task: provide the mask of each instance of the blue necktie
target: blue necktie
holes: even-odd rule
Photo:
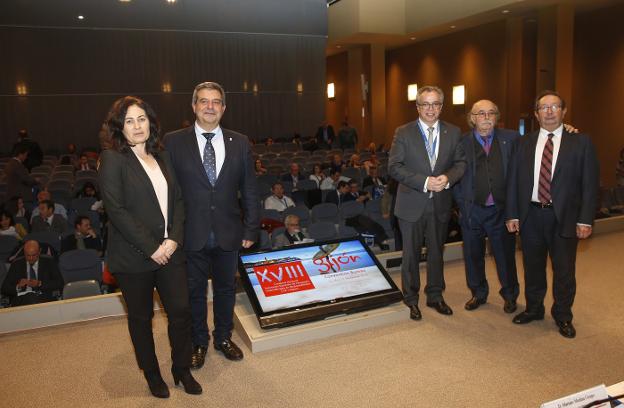
[[[212,145],[211,141],[215,134],[213,133],[201,133],[206,138],[207,142],[204,149],[203,161],[203,165],[207,176],[210,182],[214,186],[216,183],[217,176],[216,169],[216,162],[215,151]]]

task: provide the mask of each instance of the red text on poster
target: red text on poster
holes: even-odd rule
[[[266,297],[275,296],[307,290],[315,288],[307,272],[300,261],[293,262],[255,266],[254,272]]]

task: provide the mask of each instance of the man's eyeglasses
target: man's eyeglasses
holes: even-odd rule
[[[553,104],[551,105],[542,105],[538,106],[537,110],[543,113],[545,113],[549,110],[555,113],[561,110],[561,105],[557,104]]]
[[[430,103],[424,102],[426,103],[418,103],[417,105],[422,108],[425,109],[434,109],[436,110],[441,108],[442,107],[442,103],[440,102],[436,102]]]
[[[496,116],[499,113],[495,111],[479,111],[477,112],[472,112],[471,114],[480,118],[481,119],[488,117]]]

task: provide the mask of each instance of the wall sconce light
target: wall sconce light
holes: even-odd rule
[[[407,95],[408,101],[416,101],[418,88],[417,84],[409,84],[407,88]]]
[[[303,93],[303,85],[300,81],[298,84],[297,82],[297,93]]]
[[[453,86],[453,93],[452,91],[453,98],[452,96],[453,105],[463,105],[465,102],[465,86],[463,85],[459,85],[457,86]]]
[[[327,86],[327,96],[330,100],[331,99],[335,98],[335,84],[333,83],[329,83]]]
[[[171,84],[168,82],[164,82],[162,86],[162,92],[165,93],[170,93],[172,90]]]
[[[243,91],[246,92],[248,91],[248,81],[245,80],[243,83]]]
[[[258,93],[258,84],[256,83],[254,83],[252,89],[252,91],[254,95]]]
[[[21,96],[27,95],[28,92],[25,84],[22,83],[17,85],[17,94]]]

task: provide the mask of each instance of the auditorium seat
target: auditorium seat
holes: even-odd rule
[[[10,255],[16,250],[19,245],[19,241],[15,237],[11,236],[4,235],[0,235],[0,263],[5,263]]]
[[[340,219],[338,211],[338,207],[333,203],[321,203],[314,206],[311,211],[311,219],[313,223],[324,221],[330,222],[336,224],[340,222]]]
[[[343,220],[359,215],[364,213],[365,209],[364,210],[364,206],[361,202],[355,201],[349,201],[342,203],[339,209],[340,215]]]
[[[63,277],[65,283],[92,279],[98,282],[102,282],[102,262],[95,250],[83,249],[76,249],[61,254],[59,258],[59,269]]]
[[[95,280],[91,279],[91,280],[74,281],[65,284],[62,295],[64,300],[85,297],[101,295],[102,293],[99,282]]]
[[[326,221],[319,221],[313,223],[308,227],[307,231],[309,236],[316,241],[320,241],[324,240],[333,239],[338,237],[334,223]]]
[[[354,238],[359,236],[359,233],[352,227],[344,225],[339,225],[338,228],[338,237],[341,238]]]
[[[38,232],[31,232],[24,238],[24,242],[30,240],[34,240],[42,244],[46,244],[51,247],[55,250],[57,254],[60,253],[61,243],[60,235],[53,231],[40,231]]]

